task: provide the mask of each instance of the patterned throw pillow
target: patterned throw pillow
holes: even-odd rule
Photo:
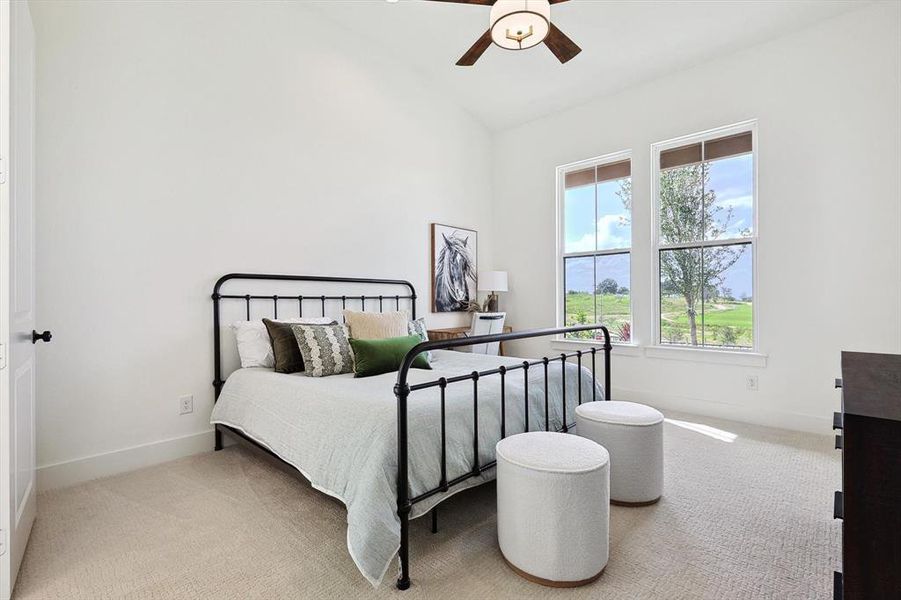
[[[424,318],[420,318],[408,322],[408,333],[411,335],[418,335],[422,342],[429,341],[426,324]],[[425,353],[428,361],[431,362],[433,359],[431,350]]]
[[[315,377],[335,375],[353,372],[353,354],[349,340],[347,328],[342,325],[306,325],[294,324],[292,328],[302,355],[306,374]]]

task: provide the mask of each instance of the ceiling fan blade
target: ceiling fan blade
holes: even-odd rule
[[[456,63],[457,66],[472,66],[481,56],[492,43],[491,31],[487,30]]]
[[[451,3],[468,4],[475,5],[492,6],[497,0],[432,0],[430,1]],[[566,1],[564,0],[555,0],[558,1]],[[554,0],[551,0],[553,4]]]
[[[550,24],[550,30],[544,41],[545,44],[558,59],[562,63],[566,63],[581,52],[581,48],[577,45],[558,28],[554,24]]]

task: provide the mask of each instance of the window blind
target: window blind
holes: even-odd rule
[[[565,187],[568,189],[598,183],[625,178],[631,175],[631,160],[622,161],[598,166],[578,171],[570,172],[565,175]]]
[[[752,135],[750,131],[738,134],[665,150],[660,153],[660,169],[668,169],[696,164],[704,160],[709,161],[752,152]]]

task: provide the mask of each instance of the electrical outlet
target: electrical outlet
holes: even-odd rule
[[[184,395],[179,398],[179,402],[180,412],[181,415],[193,413],[193,395]]]
[[[746,386],[747,390],[752,391],[758,391],[759,385],[758,376],[754,375],[750,375],[746,377]]]

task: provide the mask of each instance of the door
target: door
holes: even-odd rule
[[[0,599],[10,597],[36,513],[35,440],[35,347],[33,335],[35,314],[33,169],[34,105],[34,33],[26,0],[0,0],[0,345],[0,497]]]

